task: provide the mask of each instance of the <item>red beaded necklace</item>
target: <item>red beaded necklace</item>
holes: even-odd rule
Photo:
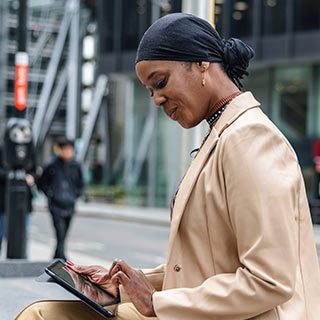
[[[237,91],[226,97],[221,99],[216,103],[214,105],[210,111],[211,114],[208,118],[207,116],[207,121],[211,127],[215,121],[216,121],[224,110],[226,105],[232,100],[243,92],[239,91]]]

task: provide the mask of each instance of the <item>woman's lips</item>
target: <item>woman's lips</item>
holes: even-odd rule
[[[176,114],[177,108],[175,108],[171,110],[167,112],[166,112],[169,117],[173,120],[175,121],[177,120],[177,116]]]

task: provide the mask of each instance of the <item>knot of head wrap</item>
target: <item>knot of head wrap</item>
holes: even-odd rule
[[[223,45],[223,63],[224,69],[227,74],[240,89],[242,86],[239,79],[243,79],[243,77],[248,75],[247,69],[249,65],[249,61],[254,55],[253,49],[240,40],[235,38],[230,38],[230,39],[222,41]]]
[[[239,39],[232,38],[228,40],[224,40],[209,22],[191,14],[179,13],[173,13],[165,16],[155,21],[147,30],[144,34],[140,42],[137,52],[136,59],[136,63],[145,60],[160,60],[190,62],[202,62],[204,61],[217,63],[221,63],[230,79],[240,88],[242,87],[240,81],[247,72],[249,61],[253,56],[253,50]]]

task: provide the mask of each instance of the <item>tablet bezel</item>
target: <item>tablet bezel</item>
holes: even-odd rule
[[[114,306],[116,304],[120,302],[120,296],[118,291],[118,297],[119,298],[115,299],[115,304],[112,304],[104,307],[93,300],[92,300],[73,287],[67,282],[62,278],[51,270],[50,268],[55,267],[58,263],[62,267],[68,266],[68,265],[59,260],[57,260],[52,263],[52,264],[45,268],[45,271],[54,281],[60,285],[65,289],[76,296],[77,297],[92,308],[97,312],[105,317],[115,317],[115,316],[110,310],[104,309],[110,306]],[[105,292],[110,295],[110,294],[95,284],[95,283],[91,282],[94,286]],[[90,282],[91,281],[79,274],[81,277]]]

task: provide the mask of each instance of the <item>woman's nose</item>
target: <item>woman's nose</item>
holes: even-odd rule
[[[155,92],[154,95],[154,102],[156,106],[160,107],[165,103],[166,99],[163,95],[160,94]]]

